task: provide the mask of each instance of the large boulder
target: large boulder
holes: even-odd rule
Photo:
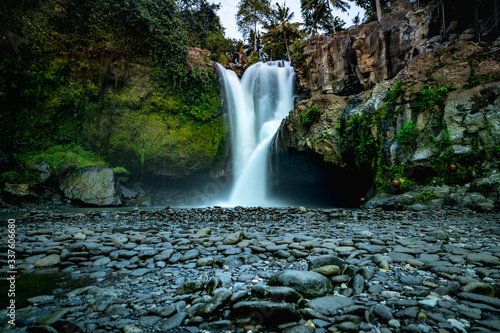
[[[307,298],[311,298],[320,297],[332,292],[333,290],[333,284],[324,276],[316,272],[306,271],[286,270],[271,277],[269,281],[269,285],[274,286],[283,286],[292,288]]]
[[[113,169],[101,167],[86,167],[72,173],[65,179],[61,182],[60,187],[66,197],[72,200],[77,200],[89,205],[106,206],[116,206],[122,204],[120,191],[115,177]]]

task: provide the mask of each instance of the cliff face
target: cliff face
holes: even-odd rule
[[[331,37],[317,37],[307,41],[304,47],[303,60],[297,67],[303,97],[309,97],[298,104],[282,126],[281,147],[317,153],[325,160],[346,170],[358,170],[360,175],[368,175],[373,182],[371,190],[367,193],[360,189],[359,197],[374,198],[368,202],[367,207],[423,209],[436,208],[446,205],[489,210],[498,208],[500,175],[497,162],[500,157],[500,79],[499,51],[487,51],[483,46],[467,40],[474,36],[466,32],[445,41],[439,36],[431,37],[436,26],[435,5],[431,2],[419,11],[401,2],[395,4],[393,13],[380,22],[367,24]]]
[[[297,63],[298,77],[301,84],[313,96],[325,93],[338,93],[345,91],[347,87],[352,85],[367,88],[379,82],[393,77],[407,65],[409,59],[415,55],[427,51],[433,47],[433,43],[426,43],[430,32],[434,29],[434,18],[432,14],[435,10],[435,4],[419,9],[411,7],[407,1],[401,1],[394,4],[392,14],[387,16],[380,22],[373,22],[361,25],[347,31],[340,32],[334,36],[318,36],[306,41],[301,61]]]

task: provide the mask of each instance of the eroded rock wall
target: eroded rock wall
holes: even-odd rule
[[[403,2],[397,2],[392,13],[379,24],[375,22],[338,34],[334,37],[316,37],[308,41],[304,49],[304,62],[297,66],[300,83],[309,97],[298,103],[282,125],[278,142],[282,148],[313,152],[328,162],[345,170],[359,170],[360,175],[369,175],[373,183],[369,193],[360,191],[359,196],[370,200],[366,206],[420,210],[451,206],[484,210],[493,210],[499,207],[500,174],[498,164],[500,160],[500,51],[460,38],[446,41],[428,34],[435,29],[435,3],[430,1],[425,8],[418,9],[409,7]],[[349,88],[356,86],[363,91],[355,95]]]
[[[299,81],[305,90],[313,96],[324,93],[339,93],[351,85],[359,85],[366,88],[384,80],[392,78],[406,66],[409,59],[415,55],[424,52],[433,46],[427,43],[436,5],[432,1],[425,7],[419,9],[409,5],[407,1],[398,1],[393,6],[393,13],[383,18],[381,22],[376,22],[360,25],[350,30],[337,33],[335,36],[317,36],[306,41],[303,51],[303,60],[297,63]]]

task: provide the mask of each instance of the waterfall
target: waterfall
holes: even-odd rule
[[[278,201],[270,197],[268,175],[270,147],[274,136],[282,121],[294,107],[294,96],[295,72],[289,62],[280,61],[257,63],[248,68],[240,80],[234,72],[217,64],[224,89],[225,102],[229,115],[234,173],[234,180],[230,200],[224,205],[231,206],[266,206],[277,205]]]

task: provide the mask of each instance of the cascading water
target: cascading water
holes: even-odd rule
[[[295,72],[289,62],[281,61],[258,63],[248,68],[240,81],[235,73],[218,64],[219,72],[223,82],[226,106],[229,114],[234,172],[234,180],[232,192],[229,201],[223,205],[230,206],[264,206],[279,205],[278,201],[269,196],[268,166],[270,149],[273,138],[282,121],[294,107],[294,96]]]

